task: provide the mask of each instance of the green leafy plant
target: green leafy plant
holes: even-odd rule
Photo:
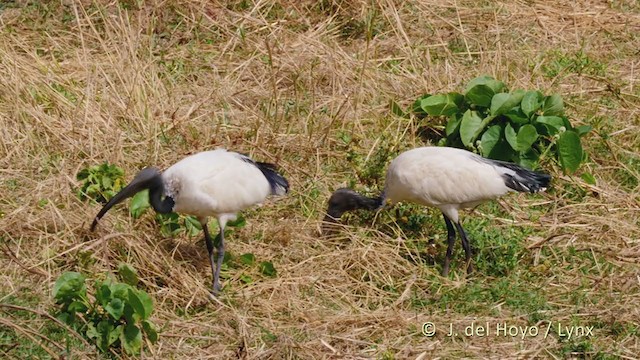
[[[243,270],[240,276],[240,280],[245,283],[253,283],[256,272],[263,276],[269,277],[273,278],[277,276],[277,270],[271,261],[262,261],[258,263],[256,257],[253,253],[245,253],[236,257],[227,251],[223,264],[223,269],[227,270],[231,268]]]
[[[138,281],[137,273],[132,267],[126,264],[120,264],[118,271],[119,276],[123,282],[118,282],[109,276],[106,280],[96,282],[94,295],[91,300],[87,294],[86,278],[78,272],[65,272],[57,280],[53,289],[53,296],[59,307],[56,314],[57,318],[66,323],[95,343],[98,349],[103,352],[108,352],[112,349],[122,349],[128,354],[140,354],[142,347],[143,335],[154,344],[158,340],[158,334],[155,326],[149,319],[153,309],[153,303],[151,298],[145,291],[135,288]]]
[[[445,128],[445,136],[439,144],[457,147],[465,147],[488,158],[511,161],[530,168],[535,168],[540,158],[547,155],[554,156],[565,172],[572,173],[577,170],[585,156],[581,143],[580,137],[591,130],[590,126],[573,127],[564,113],[564,106],[562,98],[556,94],[545,96],[538,90],[525,91],[520,89],[509,91],[504,83],[488,76],[481,76],[470,81],[463,94],[455,92],[432,95],[426,94],[416,100],[410,110],[419,117],[432,116],[444,116],[448,118]]]
[[[124,177],[124,171],[119,167],[115,165],[111,165],[106,162],[100,165],[97,165],[82,169],[77,175],[77,180],[82,183],[77,192],[80,200],[91,199],[101,203],[105,203],[124,187],[125,182]]]

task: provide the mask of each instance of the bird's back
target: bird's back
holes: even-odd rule
[[[496,167],[481,157],[466,150],[444,147],[422,147],[407,151],[401,154],[390,163],[387,173],[385,189],[385,197],[392,202],[405,201],[410,201],[425,205],[436,206],[446,204],[459,204],[463,207],[471,206],[503,195],[509,191]]]
[[[177,198],[175,211],[188,213],[200,216],[208,216],[227,213],[235,213],[265,200],[268,195],[272,193],[270,183],[258,166],[246,156],[223,149],[201,152],[185,158],[168,168],[163,174],[167,194]]]

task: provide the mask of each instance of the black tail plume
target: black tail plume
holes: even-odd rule
[[[344,188],[340,188],[333,193],[329,199],[327,213],[324,219],[325,224],[329,224],[336,223],[345,212],[361,209],[371,210],[375,210],[383,205],[384,200],[383,196],[373,197],[367,197],[358,193],[352,189]],[[323,225],[323,233],[327,233],[327,232]]]
[[[506,172],[502,174],[506,186],[516,191],[534,193],[545,190],[549,185],[551,179],[550,175],[544,173],[536,172],[529,170],[512,163],[492,160],[499,165],[499,166],[513,171],[513,174]]]
[[[270,184],[272,192],[272,195],[284,195],[288,192],[289,188],[289,184],[286,178],[285,178],[277,172],[277,167],[273,164],[262,162],[255,162],[256,165],[261,171]]]

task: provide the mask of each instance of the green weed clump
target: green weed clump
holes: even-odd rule
[[[89,167],[81,170],[77,175],[77,180],[82,183],[77,192],[78,196],[81,200],[91,199],[100,203],[105,203],[124,187],[125,182],[124,177],[124,170],[117,166],[106,162],[102,164]]]
[[[95,344],[99,350],[106,353],[112,350],[123,350],[128,354],[136,355],[142,351],[143,335],[154,344],[158,340],[158,334],[155,326],[149,319],[153,311],[153,303],[151,297],[144,291],[137,288],[138,279],[135,269],[126,264],[121,264],[118,270],[119,276],[123,282],[119,282],[110,277],[105,280],[96,282],[94,295],[90,298],[87,293],[86,278],[78,272],[65,272],[57,280],[54,286],[53,295],[56,303],[60,305],[56,312],[57,318],[70,326]]]
[[[544,96],[539,90],[526,91],[521,89],[509,91],[504,83],[489,76],[481,76],[470,81],[463,94],[455,92],[433,95],[426,94],[416,100],[412,108],[413,113],[420,117],[431,116],[447,116],[448,120],[445,127],[445,136],[438,145],[443,145],[467,148],[489,158],[514,162],[529,168],[536,168],[540,159],[546,156],[554,157],[566,173],[574,173],[586,157],[579,138],[591,130],[590,126],[573,127],[564,113],[564,106],[562,98],[556,94]]]

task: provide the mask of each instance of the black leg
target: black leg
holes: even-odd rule
[[[213,292],[214,296],[218,296],[217,295],[221,289],[219,278],[220,271],[221,269],[221,265],[223,261],[225,252],[224,243],[224,228],[222,225],[220,228],[220,232],[217,239],[216,243],[217,255],[217,262],[215,271],[214,275]],[[213,258],[212,260],[211,260],[213,265]]]
[[[459,222],[455,224],[458,231],[461,237],[462,241],[462,245],[465,252],[465,261],[467,265],[467,273],[471,273],[473,271],[473,267],[471,263],[471,250],[468,239],[464,230]]]
[[[216,274],[214,260],[213,247],[213,242],[209,233],[206,221],[201,222],[205,237],[205,240],[208,252],[211,269],[212,273],[213,285],[213,294],[216,295],[216,289],[215,291],[216,283]]]
[[[455,242],[455,232],[454,227],[450,219],[443,213],[443,217],[447,228],[448,245],[445,260],[442,271],[442,276],[444,277],[448,276],[452,254]]]

